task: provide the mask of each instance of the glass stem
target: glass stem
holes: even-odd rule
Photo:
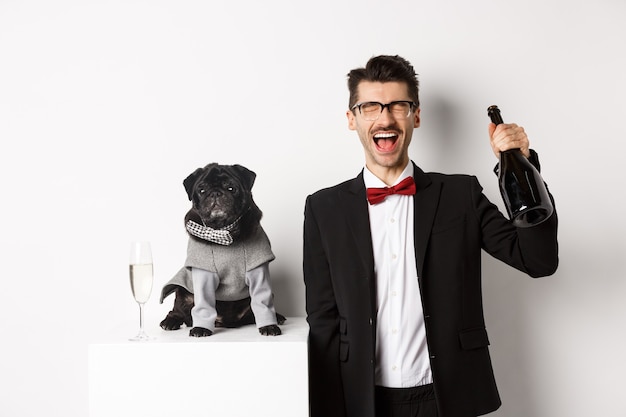
[[[140,317],[140,332],[143,333],[144,333],[144,322],[143,303],[139,303]]]

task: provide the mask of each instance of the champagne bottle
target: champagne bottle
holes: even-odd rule
[[[530,227],[541,223],[551,216],[554,209],[544,182],[539,172],[518,149],[512,149],[500,153],[500,163],[498,176],[499,186],[509,217],[516,227]],[[503,123],[499,108],[495,105],[488,107],[488,114],[492,122],[497,125]]]

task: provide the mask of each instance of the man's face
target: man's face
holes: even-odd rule
[[[364,149],[367,167],[375,174],[379,172],[397,169],[403,169],[409,161],[408,150],[412,137],[413,129],[420,126],[420,108],[416,109],[410,113],[408,117],[403,115],[393,115],[386,107],[375,121],[366,121],[357,107],[353,113],[350,109],[347,113],[350,130],[356,130]],[[376,82],[362,81],[358,87],[358,103],[374,101],[385,104],[395,101],[411,101],[406,84],[401,82]]]

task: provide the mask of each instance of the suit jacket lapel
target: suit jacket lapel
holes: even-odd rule
[[[414,163],[414,178],[416,185],[416,193],[414,197],[414,225],[415,253],[417,264],[418,274],[421,278],[421,273],[424,263],[426,250],[427,250],[435,215],[439,201],[440,187],[435,186],[427,175],[418,167]]]
[[[348,225],[351,231],[359,253],[360,258],[369,279],[371,274],[373,277],[374,266],[369,215],[362,171],[354,180],[350,181],[341,196],[342,206],[342,211],[346,217]]]

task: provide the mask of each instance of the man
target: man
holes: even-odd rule
[[[357,132],[365,154],[365,168],[357,177],[309,196],[305,205],[303,266],[306,289],[307,320],[310,327],[309,345],[311,417],[434,417],[472,417],[488,413],[498,408],[500,403],[491,365],[481,299],[481,249],[533,277],[549,275],[555,272],[558,262],[556,213],[538,226],[517,229],[488,201],[475,177],[422,172],[409,158],[408,151],[414,129],[420,126],[420,114],[417,75],[409,62],[399,56],[379,56],[371,59],[364,68],[355,69],[348,74],[350,100],[347,115],[349,128]],[[490,125],[488,129],[492,148],[497,157],[504,150],[518,148],[537,165],[536,153],[529,151],[529,141],[523,129],[515,124]],[[371,193],[374,200],[368,204],[366,188],[381,188],[395,186],[400,194]]]

